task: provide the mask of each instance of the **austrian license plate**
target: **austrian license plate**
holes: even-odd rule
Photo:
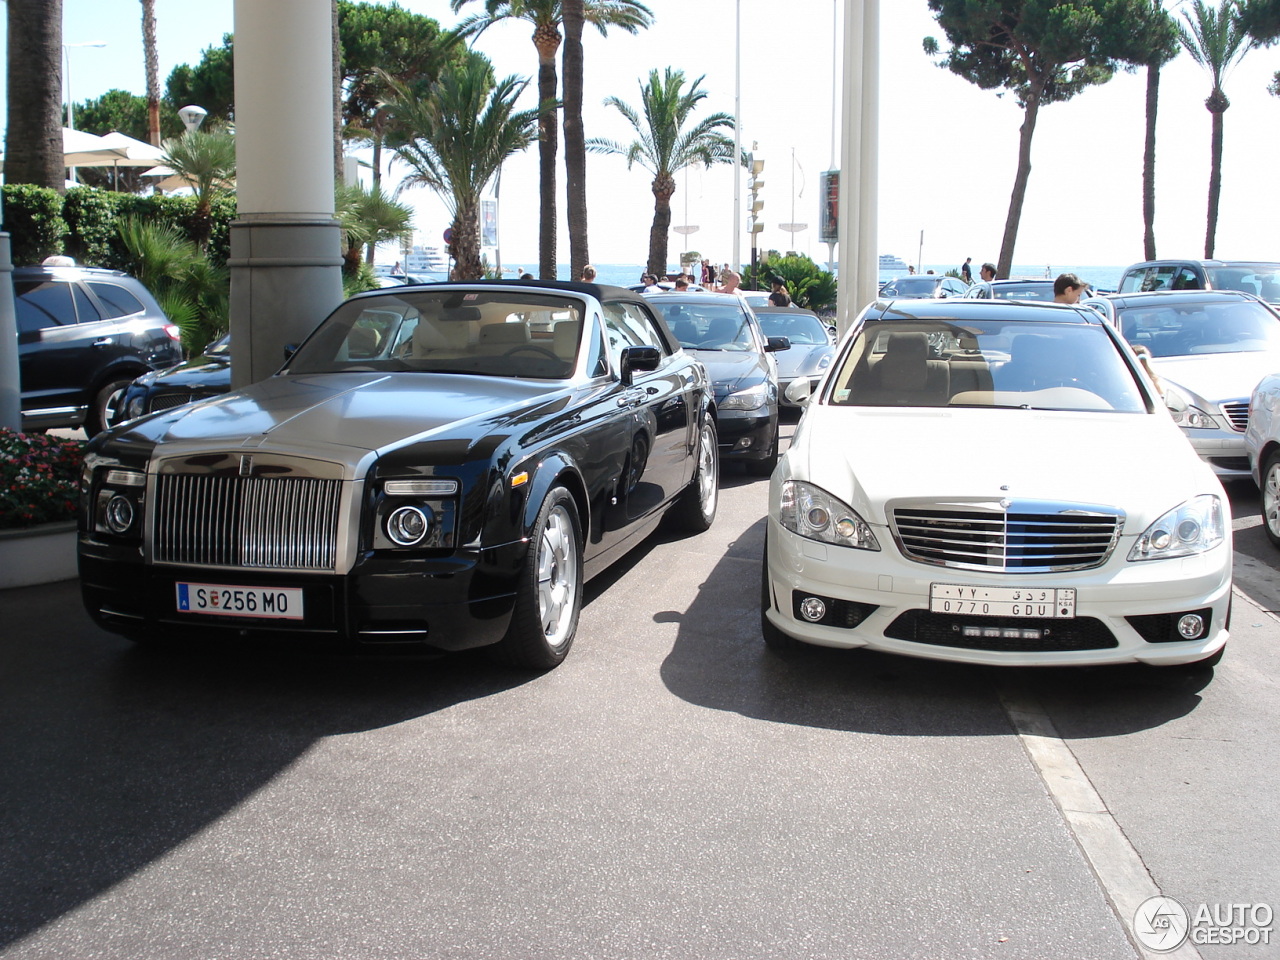
[[[995,587],[932,583],[930,589],[930,612],[945,614],[990,617],[1020,617],[1040,619],[1069,619],[1075,617],[1076,588],[1051,589],[1016,587]]]
[[[303,619],[303,590],[299,588],[263,587],[184,582],[177,582],[176,587],[177,611],[221,616],[299,620]]]

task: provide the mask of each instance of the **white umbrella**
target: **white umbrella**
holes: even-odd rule
[[[111,165],[113,160],[127,158],[127,152],[123,149],[106,142],[105,138],[85,132],[64,127],[62,133],[64,152],[64,167]]]
[[[129,166],[139,166],[152,167],[164,157],[164,151],[160,148],[117,131],[114,131],[98,138],[111,149],[123,151],[124,155],[109,162],[96,165]]]

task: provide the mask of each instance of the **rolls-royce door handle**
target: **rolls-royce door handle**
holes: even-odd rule
[[[92,343],[92,347],[103,347],[112,345],[114,342],[114,338],[110,337],[101,337]]]
[[[639,387],[634,387],[624,391],[617,399],[617,403],[618,407],[633,407],[638,406],[645,402],[648,395],[646,389]]]

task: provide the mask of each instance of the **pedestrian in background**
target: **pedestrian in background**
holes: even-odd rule
[[[973,259],[968,256],[960,268],[960,275],[966,284],[972,284],[972,276],[970,264]]]
[[[985,262],[980,269],[980,277],[982,281],[987,282],[995,280],[997,273],[996,268],[991,262]]]
[[[593,265],[588,264],[583,267],[581,278],[581,282],[596,283],[597,272]]]
[[[770,280],[771,291],[768,301],[771,306],[788,307],[792,305],[792,300],[786,288],[785,283],[781,278],[775,277]]]

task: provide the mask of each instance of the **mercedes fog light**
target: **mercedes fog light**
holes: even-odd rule
[[[105,512],[105,521],[109,530],[116,534],[125,534],[132,525],[134,517],[134,508],[132,503],[126,496],[116,495],[108,502]]]
[[[821,599],[814,597],[808,597],[801,602],[799,607],[801,615],[809,622],[817,622],[823,619],[826,613],[826,605]]]
[[[425,510],[416,506],[401,506],[391,513],[386,522],[386,531],[389,538],[399,546],[413,546],[422,541],[430,530],[430,519]]]
[[[1201,638],[1205,631],[1205,624],[1203,618],[1198,614],[1188,614],[1181,617],[1178,623],[1178,633],[1187,640],[1193,640]]]

